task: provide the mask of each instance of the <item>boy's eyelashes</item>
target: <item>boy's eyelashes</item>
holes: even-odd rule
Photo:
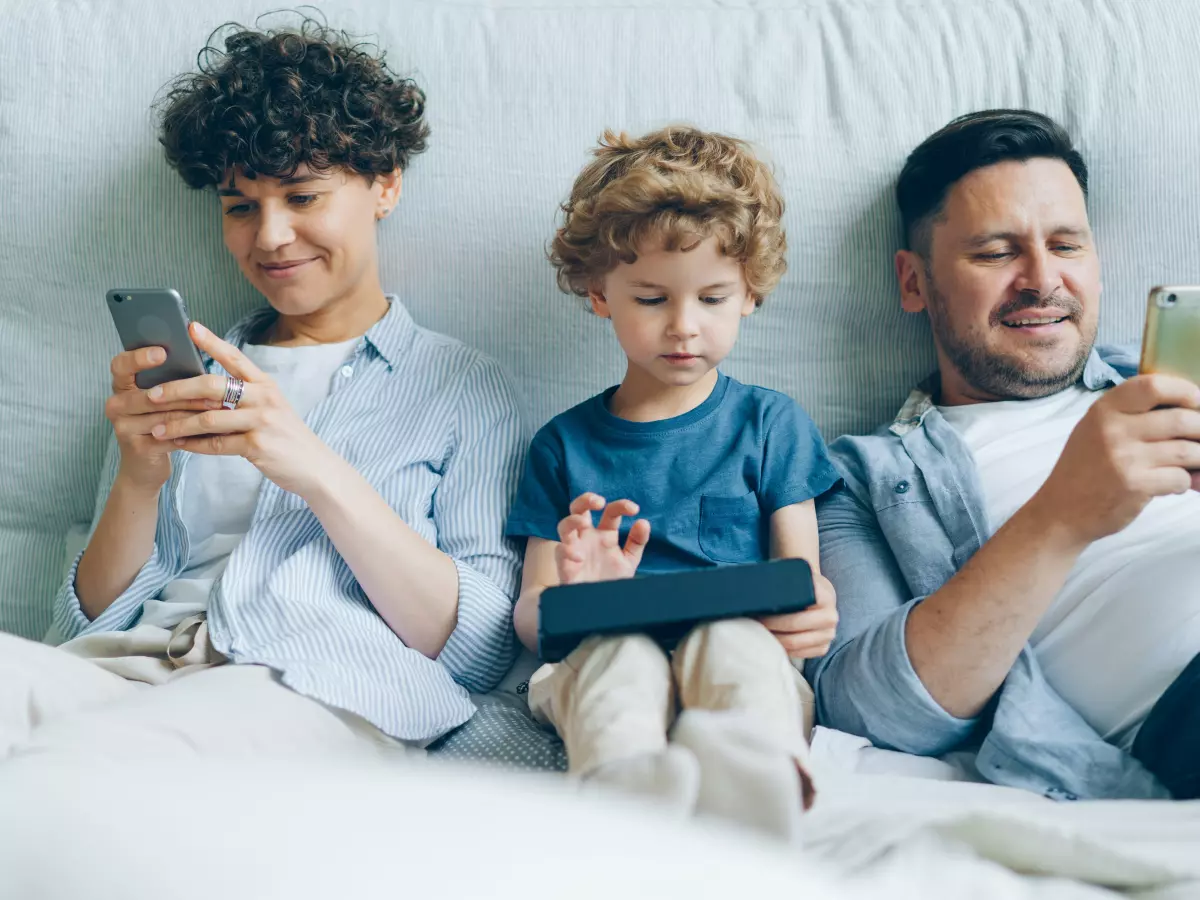
[[[640,305],[651,306],[659,305],[666,302],[667,298],[663,296],[651,297],[642,297],[638,296],[633,299]],[[726,297],[711,296],[699,297],[700,302],[709,305],[716,305],[725,302]]]

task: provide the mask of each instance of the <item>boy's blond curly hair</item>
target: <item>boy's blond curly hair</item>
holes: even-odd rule
[[[687,248],[715,234],[725,255],[739,261],[757,306],[778,283],[786,268],[786,237],[781,222],[784,204],[771,171],[742,140],[675,124],[636,139],[607,129],[594,152],[596,159],[578,175],[568,201],[561,206],[565,218],[548,251],[561,289],[584,297],[621,262],[632,263],[648,241],[660,241],[667,251]]]

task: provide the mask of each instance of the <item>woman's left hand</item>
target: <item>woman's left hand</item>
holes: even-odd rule
[[[252,463],[267,478],[284,489],[303,496],[306,484],[321,470],[330,451],[295,412],[271,378],[258,369],[241,351],[197,323],[192,323],[191,335],[196,345],[224,367],[229,374],[244,381],[242,396],[235,409],[214,409],[156,426],[151,433],[158,440],[173,443],[179,449],[198,454],[240,456]],[[223,401],[229,381],[222,375],[205,375],[166,383],[147,393],[151,402],[170,408],[184,401]]]

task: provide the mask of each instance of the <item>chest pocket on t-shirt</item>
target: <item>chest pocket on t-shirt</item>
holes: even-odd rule
[[[699,546],[703,553],[714,561],[732,564],[746,564],[764,560],[760,510],[757,496],[752,492],[741,496],[729,497],[707,495],[701,496],[698,540]]]

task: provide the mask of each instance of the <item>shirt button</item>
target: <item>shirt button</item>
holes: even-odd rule
[[[354,367],[348,364],[341,367],[340,374],[344,377],[348,378],[352,376],[354,371]]]
[[[902,480],[896,484],[894,489],[896,493],[901,494],[907,493],[910,489],[910,482]]]

